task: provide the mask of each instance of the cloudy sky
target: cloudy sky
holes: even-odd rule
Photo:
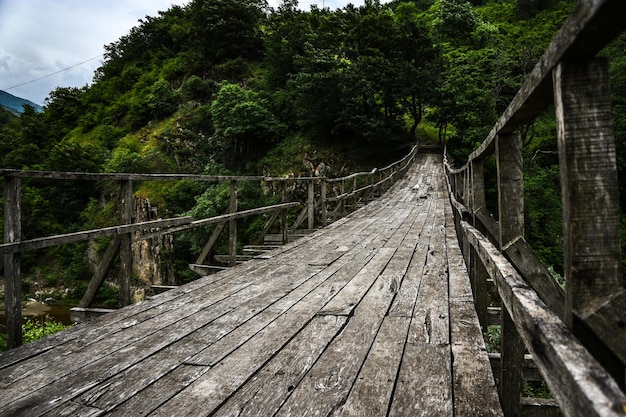
[[[158,11],[169,9],[172,4],[184,5],[190,0],[0,0],[0,89],[42,105],[49,92],[58,87],[81,87],[91,82],[95,68],[100,66],[104,46],[117,40],[138,24],[138,20],[146,16],[156,16]],[[311,4],[332,9],[341,8],[350,3],[361,6],[364,0],[300,0],[301,9],[308,10]],[[276,7],[280,0],[269,0],[270,6]]]

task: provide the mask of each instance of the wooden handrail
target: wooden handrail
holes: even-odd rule
[[[493,279],[503,305],[501,323],[502,360],[499,389],[505,417],[521,414],[522,405],[521,390],[525,348],[532,353],[543,376],[560,404],[561,412],[567,416],[626,416],[624,397],[626,358],[626,292],[622,286],[619,226],[619,196],[617,180],[615,146],[611,122],[608,63],[594,56],[626,28],[626,22],[621,14],[623,0],[581,0],[578,4],[515,97],[480,146],[470,154],[464,165],[455,170],[444,157],[449,196],[455,215],[455,224],[472,283],[478,316],[485,329],[488,324],[488,279]],[[564,226],[564,252],[565,290],[556,283],[524,238],[523,156],[518,128],[531,122],[553,102],[556,111]],[[498,195],[498,213],[496,217],[487,212],[483,160],[495,157]]]
[[[5,309],[7,320],[7,349],[21,345],[21,298],[20,253],[75,242],[113,236],[102,263],[92,279],[87,292],[81,301],[81,306],[88,306],[118,254],[120,261],[120,306],[130,304],[130,289],[132,256],[131,243],[212,224],[218,225],[196,262],[205,258],[225,226],[229,228],[229,256],[231,266],[236,264],[237,236],[237,219],[272,212],[272,219],[264,226],[263,234],[267,233],[273,222],[280,217],[282,228],[283,242],[287,243],[287,210],[302,205],[297,201],[288,202],[285,192],[288,182],[303,182],[307,184],[308,190],[304,209],[300,217],[308,217],[308,229],[312,231],[315,225],[315,209],[322,207],[322,225],[327,225],[327,203],[334,202],[334,198],[326,198],[326,182],[343,181],[360,177],[361,173],[331,180],[326,178],[312,177],[284,178],[257,176],[222,176],[187,174],[100,173],[35,171],[0,169],[0,176],[4,178],[4,200],[5,204],[4,241],[0,246],[0,253],[4,259],[2,266],[5,278]],[[21,223],[20,200],[22,179],[109,181],[117,181],[120,185],[120,211],[122,224],[114,226],[21,241]],[[132,223],[132,182],[145,181],[178,181],[182,180],[219,183],[227,181],[230,185],[229,213],[223,215],[197,220],[187,217]],[[257,181],[261,183],[275,182],[282,183],[282,203],[243,211],[237,211],[237,184],[241,181]],[[354,197],[393,181],[399,177],[394,171],[379,181],[370,180],[371,184],[348,193]],[[374,173],[381,172],[403,165],[404,170],[413,159],[418,147],[414,147],[403,159],[385,168],[367,173],[371,179]],[[320,198],[316,200],[316,182],[320,188]]]

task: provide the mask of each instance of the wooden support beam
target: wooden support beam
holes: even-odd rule
[[[282,241],[283,245],[288,244],[288,225],[287,208],[283,208],[281,211],[281,229]],[[287,193],[287,183],[283,182],[281,193],[281,202],[284,203],[287,201],[286,191]]]
[[[7,341],[6,342],[6,349],[12,349],[21,346],[22,342],[22,333],[21,300],[22,296],[20,272],[21,266],[21,259],[19,253],[8,253],[3,256],[5,287],[5,308]],[[21,241],[21,179],[14,177],[4,177],[4,234],[3,238],[5,243],[11,243]]]
[[[263,243],[265,236],[268,232],[272,226],[281,214],[281,210],[277,210],[272,213],[272,214],[270,218],[265,224],[263,229],[258,237],[255,242],[255,245],[260,245]]]
[[[203,264],[205,261],[211,250],[215,244],[219,236],[225,227],[228,222],[222,222],[217,224],[208,240],[200,254],[196,260],[195,264]]]
[[[327,215],[326,186],[326,180],[325,178],[321,178],[320,187],[320,200],[322,219],[322,226],[327,226]]]
[[[229,262],[230,266],[235,266],[237,262],[237,223],[236,219],[231,219],[229,222],[229,254],[230,260]],[[237,212],[237,181],[233,179],[230,183],[230,194],[229,213],[233,213]]]
[[[615,143],[613,132],[609,83],[609,64],[607,59],[593,59],[593,60],[559,63],[553,74],[558,143],[561,174],[564,234],[564,267],[566,286],[566,322],[607,369],[614,369],[614,376],[621,375],[620,381],[624,387],[624,364],[608,353],[606,348],[602,347],[593,331],[589,332],[579,319],[586,315],[585,311],[594,309],[621,290],[622,271],[620,233],[619,198]],[[623,328],[615,328],[614,332],[623,332]]]
[[[496,153],[498,190],[499,234],[499,246],[501,250],[510,243],[524,234],[524,201],[523,170],[522,139],[520,134],[500,135],[496,142]]]
[[[489,297],[487,287],[487,282],[488,274],[481,261],[472,246],[467,243],[470,249],[470,256],[471,268],[469,269],[473,292],[475,305],[481,327],[486,330],[488,326],[487,315],[487,309],[489,305]],[[484,209],[486,205],[484,174],[484,166],[482,160],[473,160],[470,165],[470,182],[471,182],[469,199],[468,203],[473,225],[480,230],[485,229],[479,226],[479,221],[476,214],[480,209]],[[464,243],[468,239],[463,235]]]
[[[500,250],[511,242],[524,234],[524,206],[523,173],[522,139],[520,134],[498,136],[496,143],[496,151],[498,186],[499,230],[499,246]],[[499,384],[501,400],[505,417],[519,416],[521,412],[521,398],[523,383],[524,344],[507,309],[502,309],[501,338],[502,370]]]
[[[503,251],[507,257],[531,286],[535,289],[544,302],[561,318],[565,319],[565,296],[563,290],[537,256],[524,238],[520,237],[508,245]]]
[[[309,232],[313,232],[314,228],[315,200],[315,183],[312,179],[307,182],[307,187],[308,191],[307,196],[307,212],[308,228]]]
[[[107,249],[98,267],[96,272],[92,278],[84,295],[79,303],[78,307],[83,308],[89,308],[95,297],[99,288],[100,288],[113,264],[116,256],[119,253],[121,240],[121,236],[118,235],[113,237],[107,248]]]
[[[119,307],[121,308],[131,304],[132,257],[132,235],[128,233],[121,236],[119,252],[120,258],[119,289]],[[129,180],[120,182],[120,220],[121,224],[132,224],[133,199],[133,186],[132,181]]]

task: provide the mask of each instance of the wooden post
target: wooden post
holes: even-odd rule
[[[309,179],[308,182],[308,191],[307,204],[308,226],[308,231],[313,233],[314,227],[314,211],[315,203],[314,199],[315,195],[314,186],[314,179]]]
[[[343,198],[339,201],[340,207],[340,215],[342,219],[345,215],[345,199]],[[342,197],[345,193],[345,179],[342,178],[340,185],[340,195],[342,195]]]
[[[321,204],[322,222],[322,226],[327,226],[327,212],[326,191],[326,178],[321,178],[320,181],[320,198]]]
[[[229,263],[231,267],[236,265],[237,247],[237,223],[236,219],[229,220],[229,256],[230,258]],[[230,185],[230,194],[229,213],[233,213],[237,212],[237,180],[231,180]]]
[[[353,177],[351,193],[352,192],[354,193],[353,196],[353,207],[352,211],[356,211],[357,207],[358,197],[356,193],[355,194],[354,192],[357,188],[357,176]]]
[[[22,346],[22,336],[21,297],[22,299],[20,272],[21,264],[20,253],[10,253],[4,255],[5,299],[6,331],[7,338],[6,343],[7,350]],[[21,238],[21,183],[19,178],[11,177],[4,177],[4,243],[20,242]]]
[[[477,314],[481,325],[484,330],[488,328],[487,319],[487,313],[489,301],[487,283],[488,273],[477,254],[474,248],[469,245],[471,249],[470,257],[471,261],[470,275]],[[482,232],[484,228],[478,225],[479,222],[476,216],[477,211],[486,206],[485,197],[484,168],[482,160],[473,160],[470,165],[470,208],[472,215],[472,220],[473,226],[477,228]]]
[[[622,272],[620,238],[619,197],[615,144],[612,124],[608,61],[602,58],[582,62],[562,62],[556,68],[553,74],[563,210],[564,238],[564,264],[566,296],[566,322],[580,340],[617,380],[624,385],[624,364],[599,342],[596,335],[582,323],[585,313],[594,311],[607,299],[621,289]],[[615,325],[615,332],[623,332]]]
[[[119,292],[119,307],[121,308],[131,304],[131,288],[132,266],[132,238],[131,233],[127,233],[121,236],[119,249],[120,263]],[[131,180],[127,180],[120,183],[120,218],[121,224],[132,224],[133,197],[133,188]]]
[[[520,134],[500,135],[496,141],[496,151],[498,186],[499,228],[499,248],[501,252],[508,244],[524,234],[524,201],[522,139]],[[507,309],[502,307],[501,336],[501,357],[502,369],[500,379],[500,395],[505,417],[521,416],[521,396],[523,381],[524,344]]]
[[[282,209],[281,214],[281,227],[282,241],[283,245],[288,243],[288,240],[287,209]],[[282,182],[281,199],[282,204],[287,201],[286,191],[287,189],[287,182],[286,180]]]

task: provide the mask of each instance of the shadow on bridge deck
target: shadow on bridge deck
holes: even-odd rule
[[[472,302],[470,285],[456,239],[440,155],[420,154],[408,174],[380,199],[317,232],[239,266],[202,279],[98,319],[0,355],[0,416],[28,415],[135,416],[143,415],[218,416],[250,415],[265,416],[486,416],[501,415],[491,370]]]

